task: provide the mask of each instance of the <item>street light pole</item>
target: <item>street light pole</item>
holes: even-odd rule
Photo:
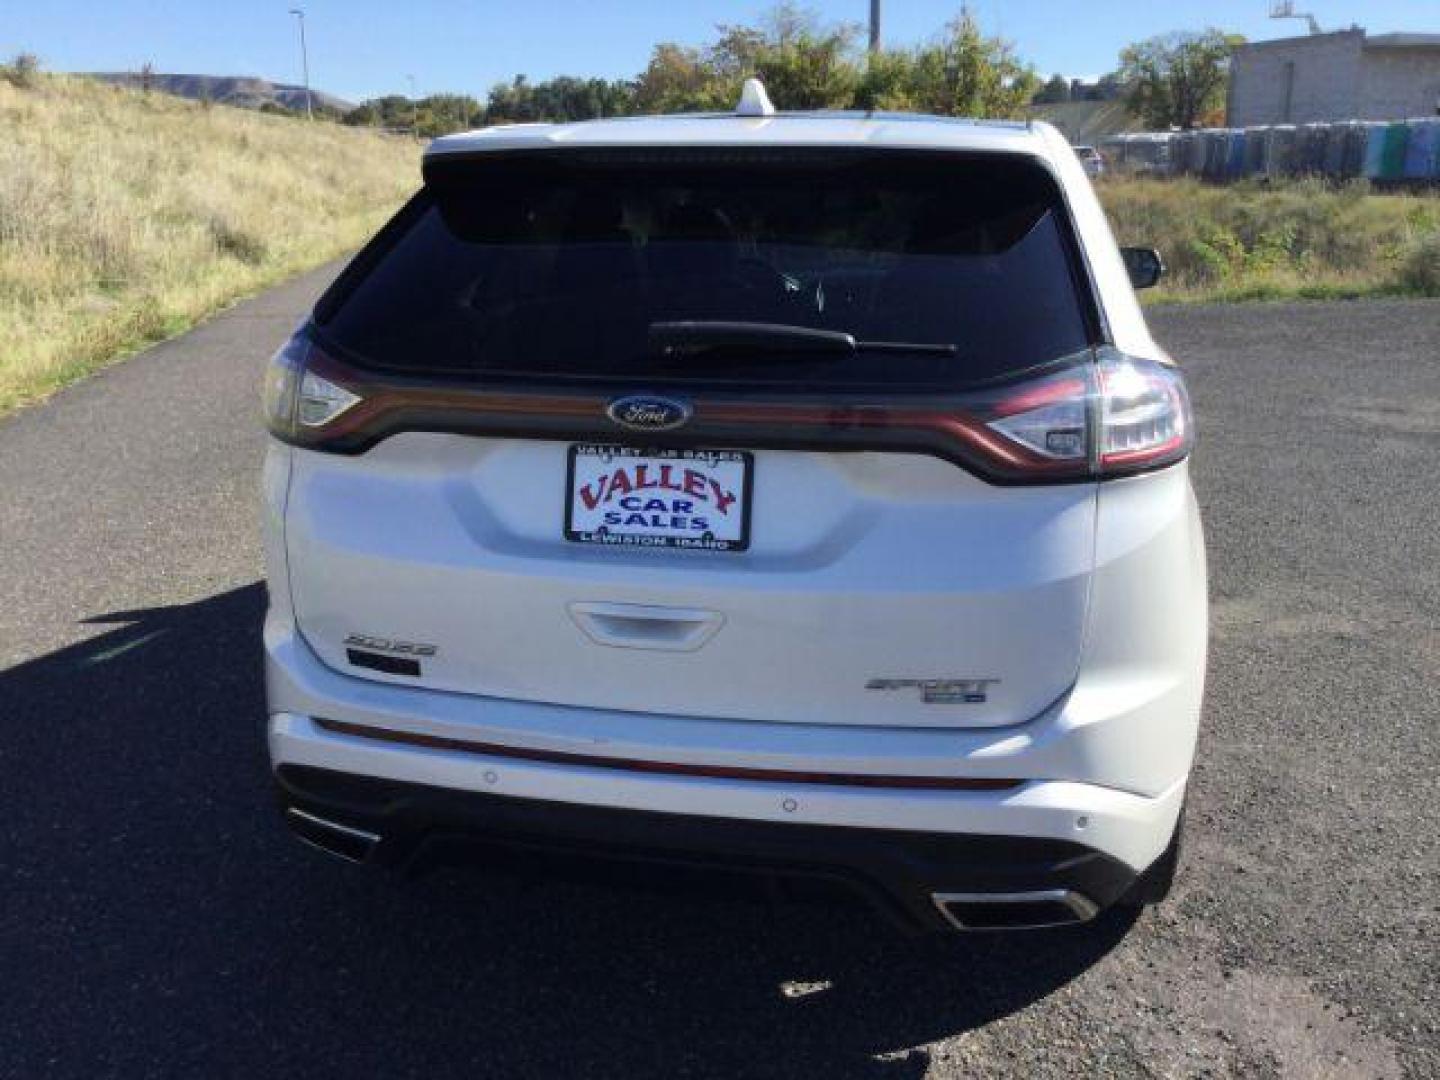
[[[879,52],[881,47],[881,0],[870,0],[869,51],[873,55]]]
[[[306,43],[305,22],[305,14],[303,9],[290,9],[289,13],[297,17],[302,58],[302,68],[306,102],[307,119],[313,120],[313,107],[308,68],[308,52]]]

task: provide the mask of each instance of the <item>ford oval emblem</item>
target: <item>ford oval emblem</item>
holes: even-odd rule
[[[668,431],[684,425],[691,417],[694,409],[687,403],[669,398],[644,395],[633,395],[616,399],[608,405],[607,414],[612,421],[623,427],[639,431]]]

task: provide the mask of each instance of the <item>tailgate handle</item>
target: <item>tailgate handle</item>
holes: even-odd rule
[[[569,612],[576,625],[595,643],[612,647],[678,651],[695,651],[709,641],[724,623],[724,616],[718,612],[643,605],[594,602],[577,602],[569,605]]]

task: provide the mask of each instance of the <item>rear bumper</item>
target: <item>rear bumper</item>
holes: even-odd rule
[[[1112,684],[1093,692],[1078,690],[1031,723],[1005,729],[954,731],[756,723],[560,707],[382,684],[332,671],[311,652],[284,608],[275,608],[265,624],[270,756],[275,767],[302,766],[434,788],[544,802],[792,826],[821,826],[927,834],[1029,838],[1082,845],[1139,873],[1163,853],[1180,816],[1199,702],[1164,686],[1152,694]],[[1018,779],[1020,784],[997,790],[928,790],[645,772],[454,749],[451,743],[519,747],[569,756],[811,773]],[[317,718],[432,740],[431,745],[409,745],[327,729]]]
[[[857,893],[909,929],[941,929],[954,924],[937,901],[949,897],[1029,897],[1027,904],[1001,908],[951,907],[973,926],[1083,921],[1123,897],[1137,879],[1134,869],[1078,842],[1042,838],[779,823],[573,804],[452,789],[286,764],[276,770],[277,793],[291,827],[303,840],[354,860],[394,869],[412,869],[435,862],[501,850],[557,854],[587,860],[620,860],[712,871],[821,879]],[[969,911],[991,923],[970,923]]]
[[[1110,764],[1127,762],[1126,732],[1137,722],[1165,723],[1153,701],[1112,721],[1078,723],[1067,702],[1017,729],[962,732],[762,724],[576,709],[391,686],[333,672],[315,657],[283,613],[272,612],[266,630],[270,754],[289,822],[303,838],[367,862],[406,868],[465,841],[693,865],[698,863],[839,880],[915,928],[945,926],[937,895],[1051,895],[1050,900],[1016,906],[1019,923],[1078,921],[1116,901],[1165,850],[1175,830],[1186,788],[1184,772],[1153,794],[1115,787]],[[922,789],[786,779],[783,772],[1017,779],[1015,784],[987,790]],[[767,779],[632,769],[624,761],[740,766],[770,772]],[[548,751],[549,759],[507,754],[509,747]],[[1194,720],[1182,713],[1171,730],[1184,737]]]

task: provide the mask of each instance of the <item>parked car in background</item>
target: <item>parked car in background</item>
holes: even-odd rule
[[[1195,436],[1183,378],[1150,336],[1133,291],[1161,273],[1153,251],[1120,253],[1078,158],[1050,125],[774,112],[753,83],[735,114],[499,127],[438,139],[424,157],[424,187],[340,276],[268,369],[265,512],[270,604],[265,627],[270,751],[286,819],[303,840],[358,862],[410,867],[443,848],[507,845],[831,877],[855,886],[911,926],[972,929],[1081,923],[1109,905],[1158,901],[1170,887],[1200,710],[1206,651],[1206,556],[1186,462]]]
[[[1076,145],[1074,149],[1076,155],[1079,159],[1087,175],[1093,178],[1103,175],[1106,170],[1106,164],[1102,155],[1094,146],[1084,145]]]

